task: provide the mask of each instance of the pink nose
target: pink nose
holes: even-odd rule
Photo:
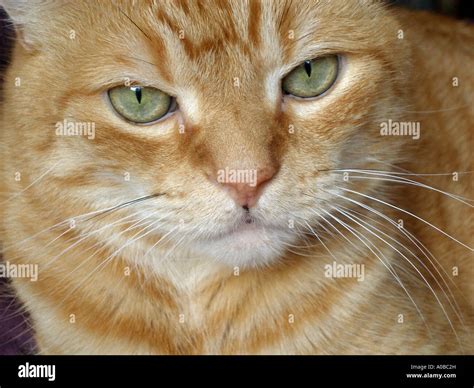
[[[255,206],[263,191],[264,186],[272,179],[276,172],[275,168],[267,168],[252,170],[231,170],[230,175],[228,172],[228,179],[219,179],[219,173],[217,180],[228,192],[231,197],[239,206],[246,207],[251,207]],[[248,179],[235,179],[239,177],[240,172],[240,178],[245,177]],[[237,171],[232,174],[232,171]]]

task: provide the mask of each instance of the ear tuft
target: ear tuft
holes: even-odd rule
[[[15,26],[18,41],[27,49],[31,49],[35,44],[34,36],[36,36],[35,29],[38,25],[38,20],[39,16],[35,13],[41,12],[41,10],[37,8],[47,1],[41,0],[0,0],[0,7],[3,7]]]
[[[15,24],[25,24],[28,11],[28,5],[26,0],[0,0],[0,6],[3,7],[9,16]],[[31,3],[30,6],[31,8]]]

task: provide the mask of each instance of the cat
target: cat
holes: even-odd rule
[[[1,114],[2,153],[2,227],[3,260],[13,269],[23,265],[38,266],[38,280],[11,275],[12,288],[28,313],[39,354],[464,354],[473,352],[472,162],[474,26],[432,14],[399,9],[378,1],[295,1],[193,0],[96,2],[0,0],[15,25],[16,43],[5,78]]]

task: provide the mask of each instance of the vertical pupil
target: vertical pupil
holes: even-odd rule
[[[142,89],[139,87],[132,87],[131,90],[135,92],[135,95],[139,104],[141,103],[142,95]]]
[[[306,72],[309,78],[311,75],[312,69],[311,62],[309,61],[305,61],[304,63],[304,67]]]

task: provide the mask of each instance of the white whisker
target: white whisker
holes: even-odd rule
[[[332,209],[344,215],[367,231],[372,235],[377,238],[383,242],[396,252],[407,261],[418,274],[424,281],[437,301],[443,312],[460,345],[462,346],[461,342],[449,316],[444,307],[438,296],[434,290],[424,276],[416,266],[399,250],[394,246],[384,239],[366,227],[352,217],[347,214],[345,214],[337,208],[333,206],[331,206]]]
[[[362,196],[390,207],[400,211],[413,217],[432,227],[434,229],[441,233],[452,240],[463,246],[471,251],[474,251],[474,248],[470,247],[444,231],[438,227],[434,225],[420,217],[406,210],[401,208],[379,199],[353,190],[339,187],[335,187],[338,189],[344,191],[350,192],[357,195]]]
[[[367,247],[384,266],[395,279],[400,286],[406,294],[415,308],[427,329],[431,336],[431,331],[426,321],[424,316],[416,303],[410,293],[397,274],[386,257],[369,239],[346,223],[341,220],[337,217],[328,212],[324,209],[320,209],[332,218],[341,225],[352,234]],[[383,260],[374,250],[374,249],[384,257],[386,261]],[[368,241],[366,243],[364,239]],[[375,249],[370,248],[372,247]]]

